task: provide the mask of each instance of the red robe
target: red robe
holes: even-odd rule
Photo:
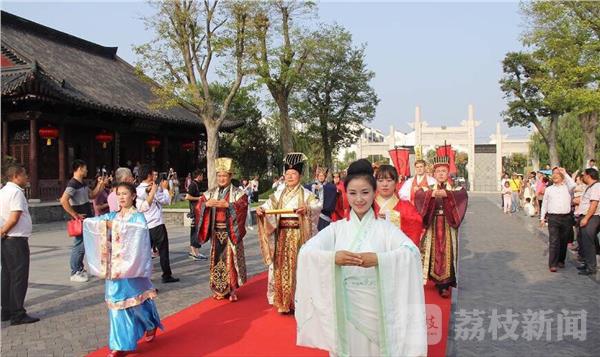
[[[449,183],[436,185],[446,191],[447,198],[436,198],[432,196],[435,185],[425,190],[418,190],[415,195],[415,206],[423,218],[423,224],[426,228],[426,232],[421,242],[421,251],[423,263],[424,280],[432,279],[436,284],[442,284],[450,286],[456,286],[456,275],[458,259],[458,229],[465,215],[468,202],[468,198],[465,188],[453,188]]]
[[[392,223],[399,224],[399,227],[418,247],[424,230],[421,216],[413,205],[409,201],[401,200],[395,193],[387,202],[386,207],[393,209],[397,214],[392,216],[390,219]],[[377,195],[373,205],[376,217],[382,209],[380,206],[386,201],[381,196]]]
[[[343,182],[337,183],[337,191],[336,206],[334,211],[332,215],[332,221],[336,221],[347,217],[350,209],[347,198],[345,188]]]
[[[242,190],[230,185],[227,191],[223,190],[221,194],[218,187],[206,191],[200,198],[195,209],[195,221],[198,232],[198,243],[206,243],[210,238],[211,242],[209,284],[215,298],[221,299],[226,297],[246,282],[247,277],[243,241],[246,232],[245,225],[248,203],[248,198]],[[210,199],[219,199],[220,197],[230,204],[227,208],[206,207],[206,202]]]

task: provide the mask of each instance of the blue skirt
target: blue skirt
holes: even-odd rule
[[[143,336],[145,332],[157,328],[163,328],[160,322],[160,318],[153,300],[148,299],[139,305],[124,309],[109,309],[109,347],[111,350],[128,351],[132,351],[136,349],[138,340]],[[108,301],[116,302],[140,295],[153,286],[148,278],[136,278],[132,279],[106,280],[106,297]]]

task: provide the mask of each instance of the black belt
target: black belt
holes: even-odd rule
[[[572,215],[572,213],[558,214],[552,213],[548,213],[549,216],[567,216]]]

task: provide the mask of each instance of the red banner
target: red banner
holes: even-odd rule
[[[455,163],[455,159],[456,151],[452,149],[451,145],[447,145],[445,146],[441,146],[436,149],[436,155],[441,157],[445,156],[449,157],[449,172],[452,176],[457,174],[457,169]]]
[[[409,152],[409,149],[405,148],[398,148],[389,150],[389,154],[392,160],[393,164],[397,170],[399,175],[405,177],[410,176]]]

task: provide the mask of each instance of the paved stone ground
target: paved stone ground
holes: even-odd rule
[[[65,223],[52,223],[35,226],[33,235],[30,241],[31,256],[30,281],[26,303],[28,313],[41,318],[40,322],[31,325],[9,326],[8,322],[2,322],[2,342],[0,352],[1,356],[82,356],[107,344],[108,328],[107,312],[104,300],[104,282],[94,277],[87,283],[73,283],[69,281],[69,272],[70,240],[65,233]],[[171,265],[174,276],[181,279],[179,283],[161,284],[159,258],[155,259],[153,281],[159,292],[157,306],[162,319],[202,300],[210,295],[208,284],[208,261],[193,261],[188,258],[189,236],[189,228],[180,227],[168,227],[171,255]],[[264,270],[264,266],[259,252],[256,231],[250,231],[245,239],[246,256],[248,275],[252,276]],[[208,255],[209,245],[201,247],[201,252]]]
[[[482,195],[472,194],[465,222],[462,228],[460,247],[459,286],[454,303],[454,311],[478,309],[482,311],[484,334],[480,342],[472,333],[464,339],[463,319],[458,315],[453,316],[453,329],[450,333],[455,339],[449,342],[449,354],[453,356],[594,356],[600,351],[600,330],[599,277],[582,277],[577,275],[572,255],[565,270],[551,274],[547,268],[547,233],[537,227],[535,219],[517,215],[509,217],[501,214],[497,195]],[[31,275],[26,307],[31,314],[43,318],[40,322],[30,325],[9,327],[7,323],[2,324],[2,344],[0,352],[3,356],[81,356],[107,344],[108,325],[103,297],[103,282],[97,279],[81,284],[69,282],[68,260],[71,240],[64,234],[64,223],[38,225],[30,242],[32,254]],[[154,281],[160,292],[157,305],[162,318],[168,316],[209,296],[207,262],[193,262],[187,258],[188,229],[183,227],[169,227],[172,265],[175,276],[181,278],[182,282],[165,285],[160,282],[160,269],[156,261]],[[513,340],[500,340],[505,331],[499,327],[497,338],[493,338],[489,320],[494,308],[500,314],[506,314],[508,308],[519,314],[527,311],[553,310],[552,334],[548,340],[544,334],[539,341],[527,341],[523,336]],[[562,309],[587,311],[586,334],[585,341],[577,341],[566,335],[561,342],[557,338],[557,314]],[[258,249],[255,231],[251,231],[246,240],[246,256],[250,276],[264,270]],[[466,327],[476,332],[481,330],[473,327],[474,319]],[[522,325],[518,325],[515,333],[522,334]],[[209,246],[204,246],[201,251],[206,254]]]
[[[547,229],[538,228],[540,222],[535,218],[526,217],[521,212],[510,217],[501,213],[499,195],[484,195],[472,194],[460,241],[459,286],[454,316],[454,341],[450,354],[460,356],[596,356],[600,351],[600,276],[586,277],[577,275],[575,257],[569,252],[565,269],[560,269],[557,274],[548,271],[548,248]],[[584,309],[587,313],[586,336],[582,342],[559,332],[559,315],[562,309],[572,311]],[[540,339],[527,340],[523,335],[525,318],[521,315],[529,309],[536,313],[542,310],[553,310],[546,316],[552,319],[550,335],[543,334]],[[482,310],[483,330],[475,326],[474,309]],[[491,316],[495,308],[504,325],[491,323]],[[505,338],[511,327],[510,319],[519,323],[511,337]],[[520,315],[509,319],[505,317],[509,309]],[[462,309],[468,311],[463,319],[458,311]]]

